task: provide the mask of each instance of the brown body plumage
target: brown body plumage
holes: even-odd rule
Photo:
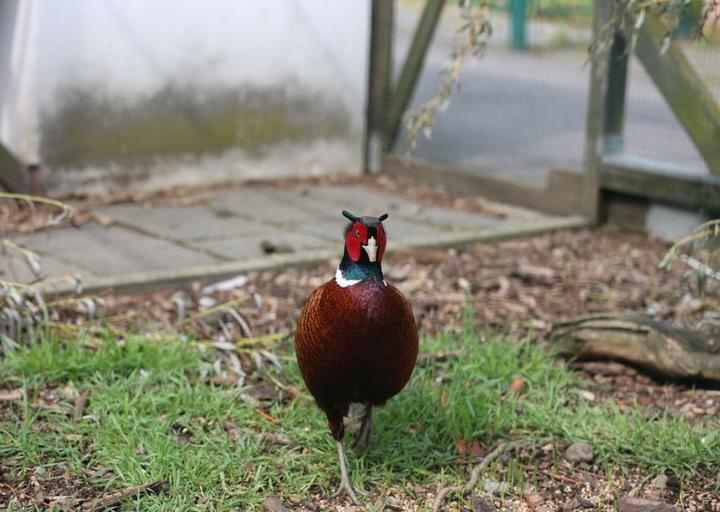
[[[343,418],[348,415],[350,403],[359,403],[364,405],[363,423],[358,438],[359,445],[363,448],[369,439],[371,423],[371,408],[382,404],[402,390],[409,380],[416,361],[418,349],[418,336],[412,311],[407,301],[399,290],[385,282],[380,265],[386,242],[382,220],[387,217],[359,217],[343,212],[352,222],[346,231],[345,253],[335,278],[313,291],[299,318],[295,340],[297,360],[305,383],[319,406],[327,416],[332,434],[337,443],[342,479],[340,491],[347,492],[356,503],[356,495],[348,477],[342,441],[344,434]]]
[[[418,338],[411,308],[399,290],[393,286],[370,281],[343,288],[333,279],[312,293],[299,319],[296,337],[297,358],[304,380],[322,410],[326,413],[334,439],[341,440],[343,435],[342,418],[347,415],[349,403],[366,403],[372,405],[381,405],[401,390],[408,382],[416,361],[418,346]]]

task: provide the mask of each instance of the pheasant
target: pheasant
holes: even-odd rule
[[[381,266],[387,243],[387,236],[382,223],[389,215],[358,217],[343,209],[342,214],[350,221],[345,230],[344,255],[334,277],[311,293],[298,321],[295,339],[296,356],[303,379],[320,409],[326,414],[331,433],[336,442],[342,481],[334,497],[346,492],[354,503],[358,503],[356,492],[348,476],[347,461],[343,445],[344,429],[343,418],[348,415],[350,403],[362,404],[361,426],[354,444],[363,451],[368,444],[372,428],[371,417],[372,407],[381,405],[402,390],[409,380],[416,362],[418,347],[418,335],[411,307],[400,291],[385,281]]]

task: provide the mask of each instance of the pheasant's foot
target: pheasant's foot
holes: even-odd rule
[[[343,494],[347,494],[350,498],[354,505],[359,505],[359,501],[357,495],[358,494],[351,484],[349,483],[344,483],[342,481],[336,492],[331,495],[331,498],[336,498],[343,495]]]
[[[366,450],[368,445],[372,429],[372,421],[371,416],[372,406],[368,404],[364,406],[364,412],[360,429],[354,441],[354,448],[359,451],[362,452]]]
[[[360,505],[356,494],[367,495],[367,493],[362,490],[357,490],[352,486],[347,469],[347,464],[343,445],[341,441],[336,441],[341,472],[341,483],[337,490],[332,496],[334,498],[340,496],[345,493],[350,497],[354,505]]]

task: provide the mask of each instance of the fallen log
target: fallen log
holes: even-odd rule
[[[720,340],[674,327],[666,323],[642,316],[625,314],[604,314],[585,317],[556,324],[551,333],[551,340],[560,353],[573,356],[579,359],[607,359],[623,361],[645,369],[652,373],[667,378],[711,381],[720,383]]]

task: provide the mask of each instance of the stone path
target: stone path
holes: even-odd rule
[[[116,288],[181,285],[196,280],[207,282],[256,269],[298,264],[338,257],[342,254],[342,230],[346,221],[339,212],[344,208],[359,215],[388,213],[389,251],[410,247],[450,245],[476,240],[500,238],[583,224],[583,219],[551,217],[540,214],[527,215],[527,210],[504,219],[423,205],[406,199],[385,195],[358,184],[343,185],[279,187],[247,186],[216,191],[206,204],[194,206],[161,206],[147,207],[140,204],[118,204],[98,208],[97,213],[113,222],[106,226],[91,222],[79,228],[67,228],[11,237],[13,241],[42,255],[44,271],[50,276],[76,273],[82,275],[86,290]],[[29,272],[16,261],[13,267],[16,279],[30,279]],[[0,258],[0,276],[12,276],[13,270]]]

